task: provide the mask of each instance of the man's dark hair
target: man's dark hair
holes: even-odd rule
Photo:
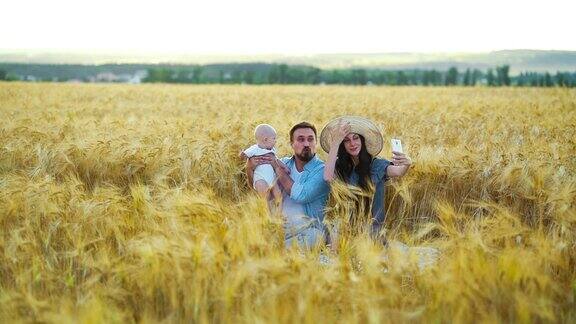
[[[306,122],[300,122],[292,127],[289,134],[290,134],[290,141],[292,144],[293,140],[293,136],[294,132],[298,129],[304,128],[308,128],[312,129],[316,138],[317,138],[317,131],[315,127],[315,126],[310,123]]]

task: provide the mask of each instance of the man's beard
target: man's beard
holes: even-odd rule
[[[296,154],[296,157],[300,160],[304,162],[309,162],[314,156],[310,149],[304,148],[300,154]]]

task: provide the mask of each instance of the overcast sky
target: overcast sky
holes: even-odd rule
[[[576,50],[576,1],[560,0],[534,1],[478,0],[471,1],[459,0],[330,1],[298,0],[275,1],[269,0],[152,1],[104,0],[93,1],[73,0],[3,0],[0,4],[0,49],[54,49],[136,51],[245,54],[250,53],[274,53],[297,54],[315,53],[422,52],[466,52],[508,49],[543,49]]]

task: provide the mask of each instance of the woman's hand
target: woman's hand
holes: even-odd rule
[[[350,122],[343,122],[341,121],[337,124],[335,132],[333,134],[331,146],[330,150],[332,151],[333,149],[338,150],[338,148],[341,143],[344,139],[351,131],[351,127],[349,123]]]
[[[393,151],[392,161],[392,165],[387,167],[386,172],[388,177],[401,177],[405,175],[408,171],[412,163],[411,159],[405,154],[399,152]]]
[[[406,154],[394,151],[393,150],[392,163],[393,165],[398,166],[405,166],[409,167],[412,163],[411,159],[406,155]]]

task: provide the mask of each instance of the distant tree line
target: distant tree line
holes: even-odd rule
[[[19,79],[14,76],[9,74],[8,73],[8,72],[4,70],[0,69],[0,81],[15,81]]]
[[[292,66],[284,64],[270,64],[266,69],[235,69],[231,71],[220,70],[215,75],[214,71],[207,72],[206,66],[183,66],[175,68],[164,67],[148,69],[148,76],[142,81],[146,82],[207,84],[211,83],[222,84],[331,84],[354,85],[391,85],[404,86],[411,85],[434,86],[473,86],[478,85],[495,86],[576,87],[576,72],[558,72],[554,74],[547,73],[526,72],[516,76],[510,76],[510,65],[505,65],[483,71],[476,69],[467,69],[460,72],[456,67],[452,67],[446,71],[432,70],[400,70],[356,69],[341,69],[323,70],[318,68],[306,66]]]
[[[175,65],[127,64],[90,66],[86,65],[67,65],[15,64],[0,63],[0,80],[51,81],[64,82],[70,80],[85,82],[98,82],[97,76],[112,74],[125,77],[112,82],[121,82],[135,73],[145,72],[146,76],[140,82],[159,83],[224,84],[330,84],[353,85],[386,85],[407,86],[411,85],[430,86],[473,86],[477,85],[494,86],[561,87],[576,87],[576,72],[559,72],[553,73],[524,72],[510,77],[510,65],[504,65],[483,71],[479,69],[468,69],[462,70],[452,67],[445,71],[433,69],[429,70],[417,69],[394,70],[353,68],[347,69],[320,69],[312,66],[279,64],[253,63],[243,63],[196,65]]]

